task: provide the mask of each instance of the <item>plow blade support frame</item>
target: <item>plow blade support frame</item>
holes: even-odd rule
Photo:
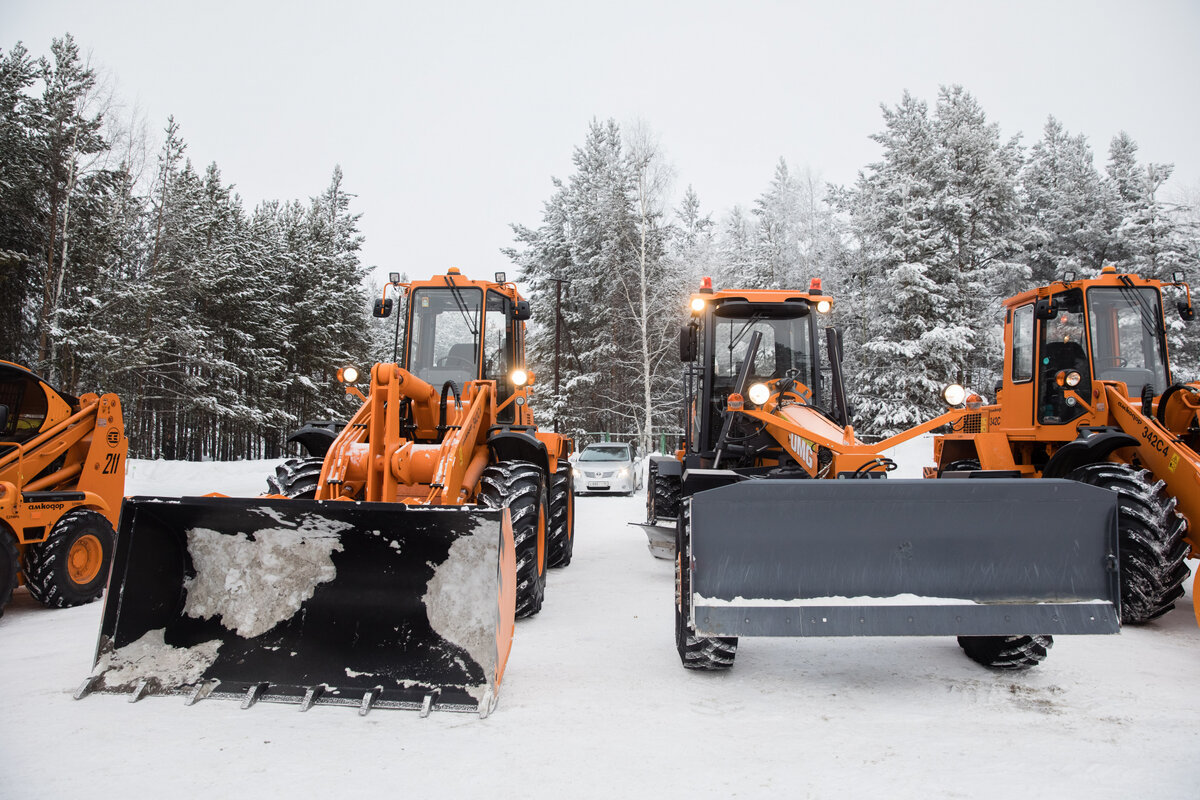
[[[299,704],[302,711],[315,703],[374,708],[436,709],[487,714],[493,708],[511,644],[515,603],[515,561],[508,509],[486,510],[470,507],[411,507],[403,504],[216,497],[155,498],[133,497],[124,502],[89,691],[187,695],[191,702],[210,696],[240,699],[245,708],[259,700]]]
[[[1117,496],[1114,492],[1067,480],[748,480],[697,493],[691,499],[690,558],[693,624],[701,636],[828,636],[1102,634],[1119,632]]]

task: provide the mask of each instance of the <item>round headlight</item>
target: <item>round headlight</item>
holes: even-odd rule
[[[1065,382],[1068,387],[1075,387],[1081,382],[1081,374],[1075,371],[1071,371],[1066,375]]]
[[[769,400],[771,392],[768,386],[764,383],[755,383],[748,390],[749,400],[757,405],[763,405]]]
[[[822,314],[828,313],[831,309],[832,305],[829,300],[820,300],[817,304],[817,311]]]
[[[696,297],[691,300],[691,309],[695,314],[703,311],[706,304],[703,298]]]
[[[524,386],[528,381],[528,376],[525,370],[518,369],[513,372],[510,377],[513,384],[517,386]]]
[[[355,383],[358,381],[359,375],[357,368],[353,366],[347,366],[340,370],[340,377],[343,383]]]
[[[951,406],[959,406],[966,400],[966,391],[964,387],[958,384],[949,384],[943,391],[942,396],[946,403]]]

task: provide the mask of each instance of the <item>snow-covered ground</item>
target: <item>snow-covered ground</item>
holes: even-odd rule
[[[122,696],[96,695],[75,702],[70,695],[90,669],[103,604],[57,611],[42,609],[21,589],[0,622],[0,798],[436,797],[619,798],[733,797],[1198,798],[1200,635],[1188,596],[1160,622],[1107,637],[1060,637],[1045,664],[1017,675],[992,673],[967,660],[952,639],[743,639],[735,668],[727,674],[693,674],[681,669],[673,644],[673,566],[649,555],[642,530],[625,523],[643,519],[643,498],[580,497],[574,563],[551,573],[543,612],[518,624],[497,710],[489,717],[376,710],[361,718],[353,708],[320,706],[302,714],[293,706],[261,703],[244,712],[233,702],[209,700],[187,708],[182,698],[151,697],[132,705]],[[133,461],[127,491],[132,494],[260,493],[273,462],[187,465]],[[908,464],[896,475],[920,474],[920,464]]]

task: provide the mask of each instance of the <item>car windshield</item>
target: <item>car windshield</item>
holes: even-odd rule
[[[622,446],[589,446],[581,454],[579,460],[588,462],[603,461],[613,462],[614,461],[630,461],[629,448]]]

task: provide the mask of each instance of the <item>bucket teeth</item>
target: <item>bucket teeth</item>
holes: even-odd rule
[[[199,681],[188,695],[185,705],[190,706],[203,699],[207,698],[219,683],[219,681],[214,680],[212,681]]]
[[[268,683],[259,683],[251,686],[244,697],[241,706],[242,709],[247,709],[254,705],[261,697],[265,692],[268,686]]]
[[[73,695],[74,699],[78,700],[87,696],[93,689],[100,680],[100,676],[90,676],[84,680]]]
[[[308,711],[324,692],[324,686],[308,686],[306,690],[300,705],[300,712]]]
[[[364,692],[358,714],[363,717],[368,713],[377,701],[382,692],[382,687],[377,687]]]
[[[134,690],[130,696],[128,702],[132,703],[140,700],[145,696],[149,687],[149,680],[144,678],[139,680]]]

